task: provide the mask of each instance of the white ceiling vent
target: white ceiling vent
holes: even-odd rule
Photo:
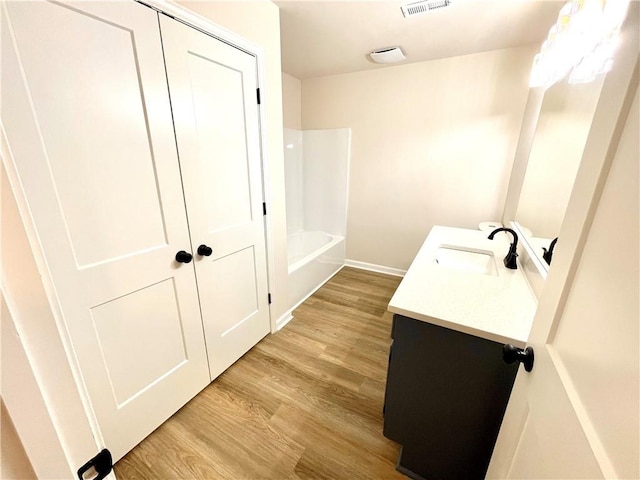
[[[374,62],[378,63],[387,64],[399,62],[406,59],[406,57],[402,51],[401,48],[396,46],[397,47],[391,47],[375,50],[369,53],[370,57]]]
[[[430,11],[439,9],[447,7],[451,4],[451,0],[423,0],[425,1],[414,2],[403,5],[401,8],[404,17],[412,16],[430,12]]]

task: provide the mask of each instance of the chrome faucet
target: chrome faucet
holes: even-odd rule
[[[496,233],[503,231],[508,232],[512,234],[514,239],[513,243],[511,243],[509,250],[504,260],[504,264],[506,268],[513,269],[517,269],[517,265],[516,260],[518,256],[517,251],[518,238],[517,234],[514,230],[507,228],[498,228],[492,231],[488,237],[488,239],[493,240]]]
[[[549,246],[549,249],[543,247],[543,259],[548,263],[546,264],[550,265],[554,251],[554,249],[558,240],[557,236],[556,238],[552,240]]]

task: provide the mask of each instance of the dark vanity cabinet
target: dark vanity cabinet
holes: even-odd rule
[[[502,344],[421,321],[395,314],[392,329],[393,342],[390,353],[385,399],[384,435],[402,446],[398,462],[398,470],[415,479],[481,479],[485,476],[518,368],[517,364],[507,365],[502,358]]]

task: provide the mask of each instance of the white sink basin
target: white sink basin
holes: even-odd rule
[[[450,268],[464,271],[496,276],[497,270],[493,252],[489,251],[471,250],[461,247],[442,245],[436,251],[434,262],[438,265],[445,268]]]

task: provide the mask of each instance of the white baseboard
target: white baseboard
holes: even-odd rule
[[[286,324],[290,322],[293,318],[292,312],[293,310],[292,309],[284,313],[276,322],[276,326],[274,333],[278,331],[283,328]]]
[[[399,269],[370,263],[352,260],[345,260],[345,266],[347,266],[360,269],[365,270],[402,277],[406,274],[406,270]]]

